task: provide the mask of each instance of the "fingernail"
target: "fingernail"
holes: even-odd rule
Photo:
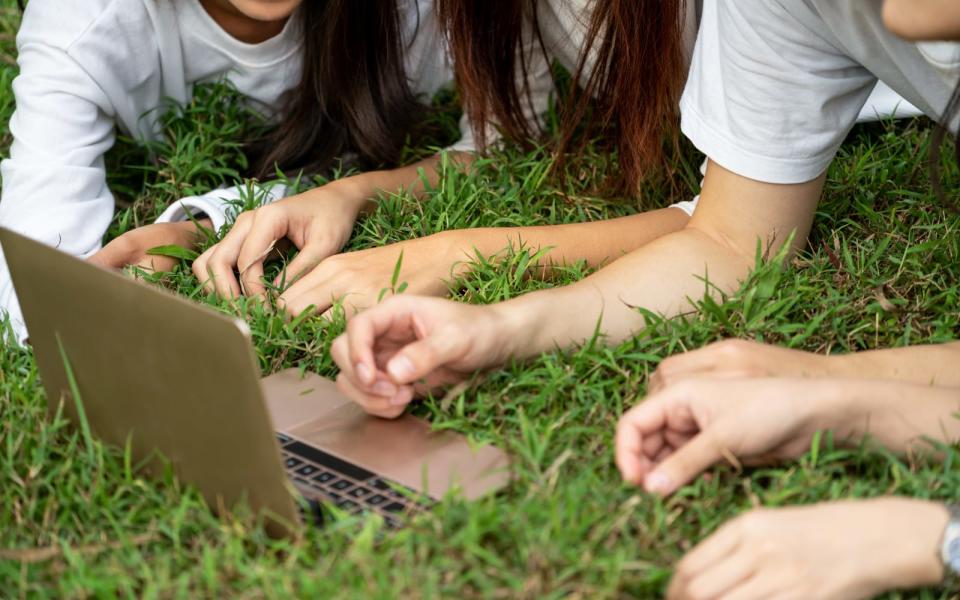
[[[356,364],[355,370],[361,382],[365,384],[370,384],[373,379],[373,375],[372,371],[366,364],[361,362]]]
[[[392,397],[397,394],[397,390],[396,386],[386,381],[378,381],[371,388],[374,393],[380,396],[387,397]]]
[[[672,487],[672,481],[668,476],[662,473],[654,472],[647,476],[644,482],[644,487],[649,493],[664,494],[669,493]]]
[[[413,365],[409,359],[404,356],[397,356],[389,362],[387,369],[390,375],[398,382],[408,382],[413,375],[414,369]]]

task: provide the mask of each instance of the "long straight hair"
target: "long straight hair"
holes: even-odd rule
[[[286,96],[281,107],[281,121],[273,133],[253,146],[255,175],[268,178],[277,167],[286,172],[298,170],[317,172],[327,168],[347,151],[356,152],[362,161],[374,164],[397,163],[408,137],[426,117],[427,107],[418,102],[409,86],[404,64],[405,50],[398,3],[408,0],[305,0],[299,10],[303,39],[303,66],[300,81]]]
[[[576,89],[561,108],[561,127],[554,147],[556,154],[554,169],[562,175],[568,155],[582,156],[589,142],[598,138],[602,147],[618,154],[621,175],[607,189],[618,191],[636,191],[648,173],[664,164],[665,133],[676,143],[679,97],[686,77],[686,59],[683,43],[686,0],[594,0],[584,43],[574,75],[574,83],[583,82],[582,88]],[[522,142],[536,136],[524,113],[530,104],[527,76],[530,57],[523,50],[525,36],[530,35],[546,55],[538,17],[538,0],[495,2],[488,0],[437,0],[438,16],[448,38],[458,86],[468,116],[483,146],[486,127],[494,124],[509,139]]]

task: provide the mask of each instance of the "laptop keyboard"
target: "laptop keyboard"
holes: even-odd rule
[[[310,500],[314,499],[329,503],[351,514],[373,512],[381,515],[391,527],[399,527],[403,517],[430,507],[435,501],[403,485],[383,478],[374,473],[313,447],[278,433],[277,437],[287,473],[299,490]]]

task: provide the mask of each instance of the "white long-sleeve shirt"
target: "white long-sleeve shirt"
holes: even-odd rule
[[[117,129],[135,139],[156,140],[161,134],[157,121],[167,100],[186,104],[196,83],[227,79],[264,115],[275,118],[280,99],[300,78],[302,41],[298,19],[292,18],[280,34],[260,44],[246,44],[230,36],[208,15],[197,0],[32,0],[27,6],[17,38],[19,75],[12,83],[17,106],[9,124],[13,140],[9,158],[1,163],[0,224],[82,258],[98,251],[114,211],[114,198],[106,183],[104,155],[114,143]],[[430,0],[409,0],[402,5],[408,79],[415,94],[428,98],[453,79]],[[218,228],[224,221],[227,201],[239,196],[233,188],[177,201],[161,216],[161,221],[185,219],[188,212],[206,212]],[[19,341],[26,333],[7,267],[0,254],[0,317],[7,311]],[[453,150],[472,150],[472,136],[468,130]],[[270,190],[271,199],[282,197],[286,189],[279,185]]]

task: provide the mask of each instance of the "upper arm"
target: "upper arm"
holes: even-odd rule
[[[106,184],[104,155],[116,139],[107,96],[82,68],[64,50],[34,41],[21,46],[18,60],[22,71],[13,84],[16,108],[10,122],[10,131],[13,137],[9,158],[2,163],[3,184],[0,205],[0,223],[77,255],[87,255],[98,248],[113,212],[113,199]]]
[[[764,0],[720,0],[704,4],[703,19],[681,105],[683,133],[715,163],[751,179],[773,183],[795,184],[814,180],[826,170],[843,140],[854,123],[878,79],[845,52],[819,16],[803,2]]]
[[[39,43],[30,43],[20,48],[19,63],[21,71],[12,84],[17,106],[9,126],[14,137],[10,156],[16,160],[44,160],[59,164],[90,166],[107,151],[113,142],[114,122],[109,100],[99,86],[73,58],[61,49]]]

